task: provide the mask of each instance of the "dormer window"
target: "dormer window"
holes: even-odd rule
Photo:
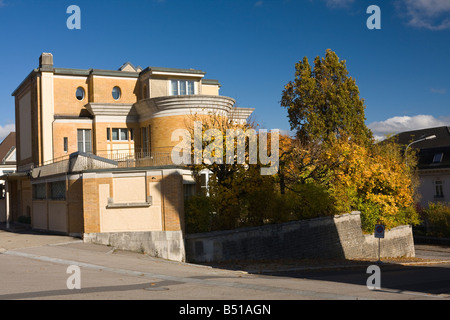
[[[442,152],[440,153],[436,153],[433,158],[433,163],[439,163],[441,162],[443,157],[443,153]]]
[[[171,95],[175,96],[176,95],[193,95],[195,94],[195,90],[194,81],[188,80],[171,80]]]

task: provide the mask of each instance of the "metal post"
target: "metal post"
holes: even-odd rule
[[[381,238],[378,238],[379,242],[378,240],[379,244],[378,242],[378,250],[379,248],[378,252],[379,260],[378,258],[378,263],[381,263]]]
[[[9,187],[9,182],[7,179],[5,182],[5,204],[6,222],[6,228],[9,229],[10,227],[9,221],[10,215],[10,210]]]

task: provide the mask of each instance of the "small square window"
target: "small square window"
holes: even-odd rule
[[[58,182],[54,182],[50,183],[51,199],[54,200],[65,200],[66,198],[66,185],[65,181],[56,181]]]
[[[34,184],[32,189],[33,193],[33,199],[38,200],[42,200],[46,199],[46,185],[45,183],[42,183],[38,184]]]
[[[128,141],[128,129],[118,128],[113,128],[112,131],[112,140],[115,141]]]
[[[441,162],[443,157],[443,153],[442,152],[440,153],[436,153],[433,158],[433,163],[439,163]]]

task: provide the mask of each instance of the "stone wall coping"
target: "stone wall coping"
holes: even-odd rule
[[[225,235],[239,233],[245,233],[251,231],[260,231],[265,228],[266,229],[270,229],[274,227],[281,228],[286,227],[290,225],[307,224],[313,224],[316,222],[331,221],[337,218],[349,217],[359,215],[361,213],[357,211],[353,211],[353,212],[340,215],[319,217],[311,219],[291,221],[277,224],[269,224],[260,226],[250,227],[245,227],[236,229],[215,231],[199,233],[187,234],[185,236],[186,239],[205,238],[212,237],[216,237],[221,235]]]

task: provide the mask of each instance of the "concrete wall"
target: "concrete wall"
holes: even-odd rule
[[[320,218],[302,221],[291,222],[282,224],[236,230],[187,235],[185,244],[186,248],[186,257],[187,261],[203,262],[241,259],[257,259],[302,258],[343,258],[347,259],[370,258],[378,258],[378,240],[373,235],[363,234],[361,227],[360,212],[340,216]],[[415,256],[411,226],[402,226],[386,232],[385,238],[381,240],[381,257]]]
[[[149,232],[122,232],[100,233],[94,233],[84,234],[83,238],[84,242],[111,246],[117,249],[143,253],[147,254],[151,256],[170,260],[184,262],[185,260],[185,250],[184,246],[183,235],[181,231],[151,231]]]
[[[248,259],[313,258],[378,259],[378,239],[374,238],[373,234],[362,234],[360,216],[359,212],[340,216],[321,218],[253,228],[246,228],[237,230],[185,235],[184,240],[182,231],[111,232],[95,233],[85,233],[83,237],[84,242],[106,245],[119,249],[143,253],[156,257],[176,261],[203,262]],[[386,232],[385,238],[381,240],[381,257],[388,257],[415,256],[411,226],[401,226]]]

